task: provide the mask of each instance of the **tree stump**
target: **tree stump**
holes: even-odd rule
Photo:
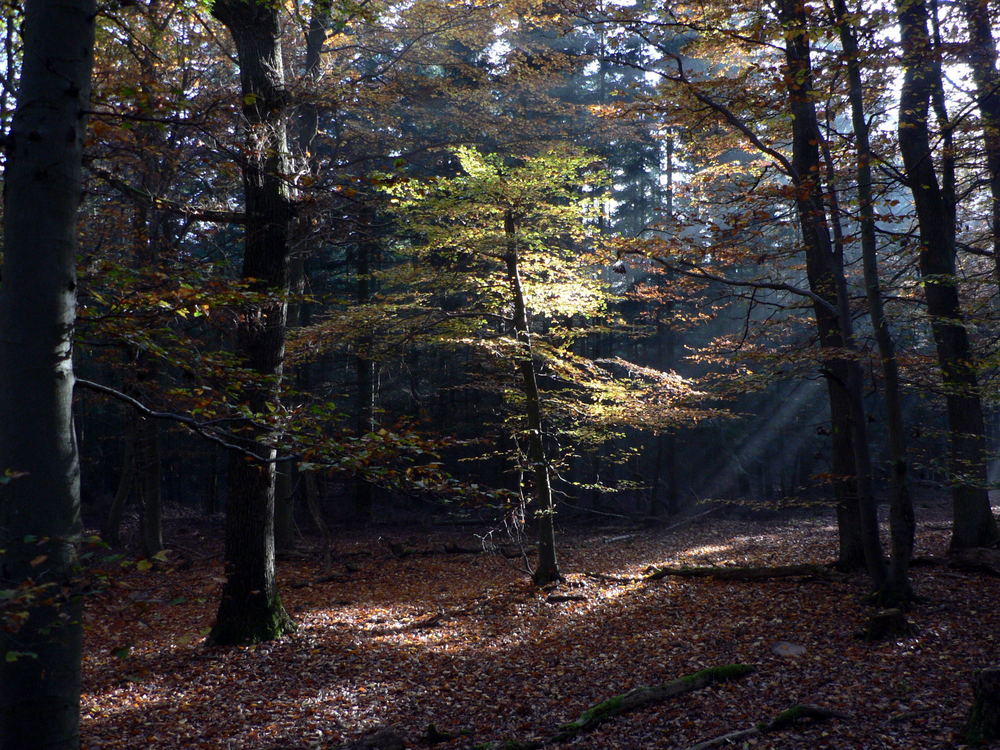
[[[974,702],[964,733],[965,740],[970,744],[979,744],[1000,738],[1000,666],[975,671],[973,680]]]
[[[913,635],[913,628],[907,620],[902,610],[897,608],[879,610],[870,617],[863,635],[865,642],[875,642],[890,638],[899,638]]]

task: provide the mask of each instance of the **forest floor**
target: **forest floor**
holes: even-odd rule
[[[707,518],[678,528],[564,530],[561,536],[562,602],[531,586],[522,561],[495,553],[465,554],[433,552],[447,543],[475,549],[482,541],[469,529],[417,532],[385,529],[337,538],[333,581],[317,582],[327,574],[317,556],[278,563],[285,605],[299,624],[296,632],[273,643],[223,650],[203,646],[223,580],[221,562],[205,553],[197,528],[174,528],[171,535],[186,554],[172,553],[171,562],[143,572],[131,567],[90,598],[86,610],[82,735],[84,748],[264,750],[332,747],[383,726],[395,726],[414,748],[427,746],[427,726],[467,735],[433,745],[438,750],[546,736],[590,706],[636,686],[660,684],[708,667],[740,662],[757,666],[754,674],[623,715],[554,748],[682,748],[769,720],[796,703],[816,704],[847,716],[793,727],[739,744],[761,748],[955,748],[971,702],[972,670],[1000,663],[1000,579],[932,564],[912,571],[920,601],[907,616],[919,631],[910,638],[870,644],[858,637],[869,614],[862,579],[737,582],[669,577],[653,581],[617,581],[599,577],[638,578],[652,565],[773,565],[828,562],[835,557],[836,534],[832,516],[822,515],[768,523]],[[941,556],[947,546],[947,524],[937,519],[920,527],[917,556]]]

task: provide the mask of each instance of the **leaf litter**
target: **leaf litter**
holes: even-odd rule
[[[206,559],[118,575],[86,608],[82,730],[83,748],[230,749],[329,748],[387,725],[398,727],[414,748],[430,726],[464,735],[434,745],[442,750],[544,735],[596,703],[636,686],[660,684],[704,668],[738,662],[758,665],[757,673],[614,719],[555,748],[682,748],[772,719],[795,703],[807,703],[846,713],[849,718],[793,728],[747,742],[751,748],[955,748],[971,699],[972,670],[998,663],[1000,579],[934,565],[913,569],[914,586],[922,599],[907,616],[919,632],[906,640],[867,644],[859,637],[868,614],[863,579],[741,582],[680,578],[638,581],[651,565],[779,565],[828,562],[835,557],[836,532],[831,519],[814,517],[768,525],[750,521],[709,521],[664,533],[654,528],[637,531],[607,545],[614,532],[568,528],[561,535],[561,567],[568,580],[554,589],[536,590],[527,579],[521,563],[498,554],[394,554],[373,535],[343,534],[336,547],[352,568],[324,583],[319,557],[278,563],[284,605],[298,622],[298,630],[278,641],[234,649],[207,648],[202,643],[215,611],[222,575],[221,562]],[[426,551],[473,544],[467,532],[399,532],[399,540]],[[942,554],[948,541],[946,528],[928,523],[919,532],[917,555]]]

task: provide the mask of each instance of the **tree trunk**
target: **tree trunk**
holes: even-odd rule
[[[124,513],[124,509],[132,490],[134,482],[136,458],[135,433],[135,422],[138,414],[130,408],[126,416],[127,424],[122,449],[122,468],[116,492],[111,504],[105,524],[102,530],[102,540],[114,548],[121,545],[121,524]]]
[[[962,737],[966,742],[973,745],[1000,739],[1000,666],[977,671],[974,676],[973,686],[974,690],[974,704]]]
[[[976,88],[991,197],[991,223],[996,282],[1000,286],[1000,74],[997,70],[997,51],[992,32],[989,0],[962,0],[960,5],[969,29],[968,60]]]
[[[545,454],[542,411],[534,364],[529,324],[521,283],[515,221],[512,212],[505,213],[505,234],[507,239],[506,260],[507,276],[511,291],[514,310],[513,321],[514,333],[519,346],[515,355],[525,406],[527,454],[530,473],[533,479],[533,490],[539,537],[538,562],[532,576],[535,585],[542,586],[562,579],[556,556],[554,532],[554,508],[548,464]]]
[[[793,152],[792,158],[794,195],[806,257],[807,273],[810,289],[815,294],[814,311],[821,346],[835,354],[823,360],[831,406],[835,463],[847,464],[849,458],[853,460],[852,485],[856,492],[857,526],[864,563],[876,587],[881,587],[885,573],[871,481],[871,469],[862,391],[862,377],[859,365],[849,352],[853,347],[850,310],[842,264],[831,243],[822,189],[819,180],[821,139],[812,96],[812,74],[806,8],[799,0],[781,0],[777,16],[786,30],[786,64],[785,79],[792,118]],[[847,526],[840,534],[854,537],[854,509],[837,508]]]
[[[243,316],[236,329],[236,353],[261,377],[258,383],[246,387],[242,400],[252,413],[262,413],[277,397],[284,353],[288,293],[289,228],[293,213],[287,180],[287,141],[283,115],[286,99],[277,7],[270,4],[232,0],[217,0],[211,12],[229,29],[235,44],[239,61],[246,140],[242,165],[246,216],[243,274],[255,292],[269,292],[271,297]],[[234,453],[230,459],[225,551],[227,579],[209,642],[218,645],[246,644],[275,638],[294,627],[280,600],[275,576],[274,537],[275,464],[251,462]],[[274,459],[275,451],[255,441],[252,435],[247,437],[247,446]]]
[[[141,532],[143,554],[150,558],[164,548],[162,523],[160,439],[158,425],[151,419],[139,417],[136,424],[137,434],[135,444],[136,451],[135,466],[137,473],[134,483],[141,506]]]
[[[857,156],[857,185],[863,268],[869,312],[879,352],[884,383],[888,439],[891,468],[890,527],[891,558],[886,583],[880,596],[886,603],[907,601],[913,597],[908,571],[914,543],[915,525],[914,512],[907,479],[908,465],[898,366],[893,338],[884,312],[877,261],[877,247],[872,188],[871,153],[868,122],[865,113],[864,96],[857,41],[845,0],[833,0],[840,37],[848,72],[849,95]]]
[[[297,477],[294,463],[289,461],[278,466],[276,470],[275,503],[275,548],[278,553],[287,553],[292,551],[296,548],[297,537],[294,516]]]
[[[940,85],[940,70],[934,65],[928,33],[928,10],[923,0],[897,0],[903,55],[904,76],[900,96],[899,143],[916,210],[920,237],[919,264],[945,392],[950,436],[949,468],[953,506],[952,548],[989,546],[999,540],[997,526],[991,511],[986,488],[986,449],[983,414],[974,361],[959,299],[955,260],[954,202],[948,203],[949,191],[940,186],[935,171],[928,123],[930,103],[935,85]]]
[[[359,437],[375,430],[375,405],[376,393],[375,366],[370,349],[372,343],[370,335],[359,340],[354,362],[357,388],[356,432]],[[357,230],[356,265],[356,301],[359,306],[369,302],[372,289],[371,276],[373,259],[377,252],[377,243],[374,237],[375,210],[369,203],[365,202],[360,208]],[[359,476],[355,488],[355,516],[360,521],[366,523],[372,521],[372,484]]]
[[[26,0],[19,100],[6,150],[4,255],[0,293],[0,514],[0,587],[37,595],[41,586],[52,587],[28,609],[29,617],[14,633],[0,627],[0,748],[78,748],[81,639],[81,594],[77,580],[77,550],[81,532],[78,458],[72,416],[72,341],[75,318],[77,210],[81,199],[81,162],[85,114],[88,107],[96,9],[92,0],[69,3],[50,0]]]

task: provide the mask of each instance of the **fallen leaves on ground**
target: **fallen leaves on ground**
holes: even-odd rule
[[[848,713],[850,718],[793,728],[747,745],[771,748],[954,748],[971,700],[971,671],[1000,662],[1000,580],[936,565],[914,569],[914,585],[923,599],[909,615],[919,634],[904,640],[866,645],[858,636],[868,615],[863,580],[726,582],[709,579],[635,580],[651,565],[768,565],[829,562],[835,555],[836,531],[827,517],[776,523],[710,521],[674,530],[647,529],[612,540],[617,532],[566,529],[561,536],[564,585],[539,592],[529,584],[521,561],[496,554],[394,554],[373,535],[340,538],[336,548],[353,569],[323,584],[319,559],[279,564],[284,601],[299,629],[278,641],[245,648],[215,649],[203,646],[222,582],[221,563],[208,559],[156,571],[124,573],[87,603],[82,734],[84,748],[230,749],[325,748],[360,736],[378,726],[395,725],[417,746],[428,725],[465,736],[435,745],[442,750],[544,735],[595,703],[636,686],[658,684],[707,667],[739,662],[758,665],[758,672],[744,680],[720,685],[612,720],[593,732],[559,745],[564,748],[681,748],[771,719],[795,703],[809,703]],[[476,543],[469,532],[398,533],[398,539],[421,549]],[[917,555],[941,554],[948,535],[939,523],[920,530]]]

